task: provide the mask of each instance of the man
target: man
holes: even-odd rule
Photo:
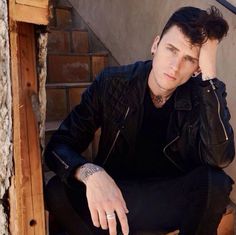
[[[65,120],[50,141],[45,154],[48,165],[60,178],[64,185],[68,201],[59,201],[60,196],[54,189],[55,184],[60,185],[60,181],[53,179],[47,188],[46,197],[51,212],[65,226],[69,234],[115,234],[119,231],[126,235],[142,230],[169,232],[176,230],[182,235],[215,235],[219,223],[228,203],[233,181],[222,171],[234,158],[234,142],[233,131],[229,123],[230,115],[225,102],[226,93],[224,84],[216,78],[216,55],[218,44],[228,31],[228,25],[216,8],[212,7],[207,11],[192,7],[185,7],[178,10],[170,17],[161,35],[156,37],[151,49],[153,61],[139,62],[131,65],[105,69],[85,92],[80,103]],[[81,154],[93,139],[95,131],[101,126],[101,134],[98,153],[93,162],[88,162]],[[64,204],[69,202],[68,206],[73,212],[67,214]]]

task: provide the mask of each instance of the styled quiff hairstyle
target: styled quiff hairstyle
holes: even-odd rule
[[[192,7],[183,7],[179,9],[175,12],[173,14],[169,19],[164,28],[161,34],[161,39],[165,33],[173,26],[179,27],[185,36],[190,39],[190,43],[194,45],[201,45],[209,39],[218,39],[220,42],[224,36],[226,36],[229,28],[228,24],[223,18],[221,13],[215,6],[211,6],[208,10],[202,10],[198,8]]]

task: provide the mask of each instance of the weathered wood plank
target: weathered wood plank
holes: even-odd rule
[[[19,80],[19,76],[18,72],[19,68],[18,59],[18,42],[17,25],[14,21],[10,21],[10,33],[11,55],[11,72],[12,82],[13,102],[13,116],[14,120],[13,124],[14,132],[13,130],[14,155],[14,170],[15,170],[10,189],[10,206],[11,204],[10,211],[10,230],[12,235],[18,234],[22,234],[21,222],[24,218],[21,217],[24,216],[18,212],[23,210],[22,195],[16,192],[20,192],[21,184],[17,182],[22,180],[19,178],[22,166],[20,158],[16,158],[15,156],[21,156],[21,138],[20,107]]]
[[[11,11],[11,12],[10,16],[12,20],[17,21],[30,23],[37,24],[47,25],[49,20],[49,10],[47,6],[46,8],[45,2],[47,1],[43,0],[43,3],[41,7],[39,3],[36,7],[36,2],[38,1],[29,1],[31,0],[26,1],[28,4],[28,5],[17,3],[16,0],[10,0],[9,3]],[[31,2],[32,5],[30,5]],[[24,0],[20,1],[21,2]]]
[[[29,221],[30,227],[34,227],[35,231],[35,234],[42,235],[45,233],[44,210],[42,183],[42,169],[40,149],[39,140],[39,134],[35,111],[32,107],[32,96],[38,97],[36,62],[34,30],[33,26],[29,24],[21,24],[20,31],[19,44],[22,49],[20,57],[21,59],[21,71],[22,75],[21,79],[22,83],[22,89],[21,89],[24,93],[25,104],[26,110],[26,131],[28,139],[28,146],[29,168],[29,173],[31,181],[31,193],[33,208],[33,218]]]
[[[16,223],[11,225],[12,234],[43,235],[45,234],[45,223],[43,198],[42,179],[41,157],[38,136],[38,132],[37,121],[32,106],[31,97],[33,94],[37,95],[37,85],[36,62],[35,47],[34,28],[32,24],[18,23],[17,28],[13,27],[10,34],[11,40],[11,55],[12,59],[11,64],[12,70],[13,96],[14,137],[14,155],[15,175],[14,180],[16,203],[16,212],[11,211],[11,215],[18,221],[11,220],[11,223]],[[15,212],[17,216],[12,215]]]
[[[16,0],[16,2],[17,4],[21,4],[31,6],[43,8],[48,8],[48,0]]]

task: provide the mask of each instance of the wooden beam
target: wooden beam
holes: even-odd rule
[[[48,8],[48,0],[15,0],[17,4],[21,4],[31,6],[43,8]]]
[[[38,137],[39,135],[37,122],[32,105],[32,96],[38,94],[37,83],[36,62],[34,28],[31,24],[11,22],[10,34],[11,50],[12,89],[13,95],[13,122],[14,134],[13,138],[14,146],[14,158],[15,174],[10,196],[15,203],[15,211],[11,211],[11,226],[10,224],[11,234],[16,235],[20,234],[35,235],[45,235],[45,221],[43,195],[41,157],[39,141]],[[15,192],[15,195],[11,194]]]
[[[18,72],[19,68],[18,59],[18,54],[17,31],[17,26],[16,22],[11,21],[9,22],[10,28],[10,40],[11,52],[10,50],[11,56],[11,75],[12,83],[13,103],[13,116],[14,120],[13,127],[14,131],[13,132],[13,140],[14,146],[13,150],[14,156],[21,156],[21,149],[20,122],[15,121],[20,119],[20,108],[16,107],[20,107],[19,84],[19,79]],[[14,164],[20,164],[20,166],[14,168],[14,173],[11,179],[11,184],[9,196],[10,204],[10,233],[14,235],[21,234],[20,222],[22,219],[19,211],[22,211],[21,195],[17,194],[19,190],[19,186],[16,181],[16,176],[20,176],[21,161],[17,162],[14,158]]]
[[[10,0],[9,3],[10,14],[10,18],[14,21],[26,22],[29,23],[47,25],[49,21],[49,14],[48,1],[44,0],[43,1],[29,0]]]

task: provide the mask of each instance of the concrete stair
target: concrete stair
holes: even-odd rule
[[[79,104],[82,94],[104,67],[108,65],[117,65],[111,54],[99,41],[93,33],[80,17],[67,0],[54,0],[52,12],[53,16],[48,27],[49,34],[48,39],[48,54],[47,61],[48,71],[46,88],[47,98],[46,129],[46,137],[45,142],[47,144],[52,134],[59,126],[62,121],[77,104]],[[89,159],[93,158],[96,152],[99,136],[99,131],[95,135],[96,137],[84,154]]]
[[[98,51],[90,50],[91,41],[89,38],[90,36],[86,28],[77,28],[73,21],[73,9],[67,1],[54,1],[54,6],[52,10],[53,14],[49,27],[48,50],[48,56],[47,60],[48,64],[48,72],[46,89],[47,95],[46,133],[55,131],[58,127],[58,125],[68,114],[73,107],[80,102],[81,95],[103,68],[108,65],[108,58],[109,52],[105,49]]]

